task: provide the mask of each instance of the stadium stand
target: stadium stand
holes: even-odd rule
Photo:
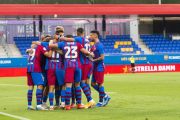
[[[170,40],[171,35],[170,34],[168,38],[163,38],[163,35],[140,35],[140,37],[148,48],[151,49],[152,52],[156,54],[172,53],[180,53],[180,40],[176,40],[174,41]]]
[[[0,45],[0,58],[8,58],[8,56],[5,51],[5,50],[1,44]]]
[[[135,42],[135,41],[132,40],[129,35],[113,35],[111,36],[107,36],[106,39],[102,39],[102,37],[100,37],[100,40],[105,47],[105,54],[108,55],[114,55],[131,54],[144,54],[144,51],[141,50]],[[18,47],[21,52],[21,54],[25,57],[28,55],[25,53],[26,49],[30,48],[30,46],[32,42],[32,41],[36,41],[39,40],[39,37],[14,37],[14,40]],[[95,44],[92,42],[90,42],[90,45],[92,46]]]
[[[39,39],[39,37],[14,37],[14,40],[21,53],[23,56],[23,57],[27,57],[27,54],[25,53],[26,49],[29,49],[31,44],[32,44],[32,41],[38,41]]]
[[[135,41],[132,40],[129,35],[112,35],[110,36],[106,36],[106,39],[102,39],[102,37],[100,37],[101,44],[102,43],[105,47],[105,55],[115,55],[130,54],[144,54],[144,51],[141,50],[135,42]],[[92,46],[94,43],[91,42],[90,45]]]

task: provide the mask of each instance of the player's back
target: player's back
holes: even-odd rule
[[[61,49],[62,49],[64,56],[64,65],[65,69],[68,68],[72,67],[81,68],[81,65],[79,57],[80,51],[80,50],[82,47],[82,45],[80,43],[76,42],[61,42],[60,45],[57,46]]]
[[[90,45],[89,40],[84,37],[75,37],[75,39],[74,37],[75,41],[81,43],[81,44],[85,50],[86,49],[88,51],[90,51]],[[82,65],[87,64],[91,64],[92,63],[88,57],[86,57],[86,55],[81,52],[80,53],[79,57],[80,55],[79,59],[80,57],[80,61]]]
[[[28,63],[28,67],[27,71],[30,72],[42,72],[41,67],[41,61],[44,53],[46,50],[43,46],[39,45],[38,47],[37,45],[35,49],[33,49],[33,53],[31,54],[29,54]],[[42,52],[43,50],[44,52]]]
[[[53,51],[52,56],[51,58],[46,57],[46,64],[45,68],[46,70],[51,69],[64,69],[63,60],[63,56],[58,53],[55,51]],[[41,42],[41,45],[47,48],[47,51],[50,51],[49,42]],[[53,42],[53,44],[58,44],[58,42]]]

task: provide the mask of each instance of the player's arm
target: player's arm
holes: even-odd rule
[[[69,42],[75,42],[75,40],[76,39],[72,38],[60,37],[59,40]]]
[[[58,44],[53,44],[53,40],[50,40],[49,47],[52,48],[58,48]]]
[[[33,41],[32,44],[39,45],[41,45],[41,42],[37,41]]]
[[[52,56],[52,52],[54,51],[50,50],[48,53],[47,50],[44,54],[45,56],[51,58]]]
[[[101,61],[105,60],[104,59],[104,54],[100,54],[100,57],[96,59],[90,59],[92,62]]]
[[[32,49],[28,49],[27,48],[26,53],[33,53],[33,50]]]
[[[56,49],[58,50],[54,50],[61,55],[63,55],[63,51],[59,49]]]
[[[83,48],[81,48],[80,51],[88,56],[94,57],[94,53],[92,52],[90,52],[86,50]]]

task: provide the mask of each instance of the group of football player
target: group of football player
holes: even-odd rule
[[[84,28],[77,28],[77,37],[73,37],[72,35],[67,35],[64,38],[64,28],[61,26],[57,26],[55,29],[55,33],[52,37],[48,35],[42,35],[40,41],[36,41],[32,42],[31,48],[26,50],[29,55],[28,59],[27,72],[27,83],[29,87],[27,95],[28,105],[28,110],[35,110],[35,109],[32,105],[32,99],[34,86],[37,86],[36,94],[36,98],[37,104],[36,110],[54,110],[56,108],[63,108],[69,110],[77,105],[77,109],[96,107],[101,107],[106,106],[111,98],[105,93],[104,86],[104,73],[105,69],[104,60],[104,48],[102,44],[99,40],[100,33],[96,30],[91,31],[89,36],[85,38],[84,35]],[[91,90],[89,82],[92,71],[91,85],[99,94],[99,102],[96,104],[91,95]],[[81,89],[82,89],[87,99],[87,104],[83,105],[81,102]],[[89,39],[95,43],[91,49]],[[50,107],[46,102],[49,97]],[[56,104],[53,103],[55,97]],[[59,102],[61,97],[61,103]],[[55,90],[55,95],[53,94]]]

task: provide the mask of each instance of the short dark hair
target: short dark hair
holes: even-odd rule
[[[73,36],[71,35],[66,35],[67,38],[73,38]]]
[[[50,35],[46,35],[45,38],[50,37],[52,37]]]
[[[98,35],[98,39],[100,36],[99,31],[95,30],[93,30],[89,33],[94,33]]]
[[[78,28],[77,31],[78,32],[81,34],[85,31],[84,30],[83,28]]]

